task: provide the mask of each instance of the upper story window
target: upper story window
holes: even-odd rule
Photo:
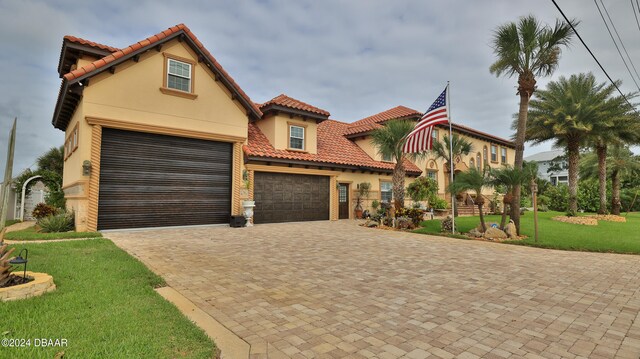
[[[481,154],[478,152],[476,156],[476,165],[478,170],[482,169],[481,168],[481,164],[482,162],[481,158]]]
[[[475,168],[475,161],[473,157],[471,157],[469,161],[469,167],[471,168]]]
[[[507,161],[507,149],[505,147],[501,147],[501,163],[506,163]]]
[[[68,158],[78,147],[78,139],[79,131],[78,124],[76,124],[76,125],[71,131],[69,135],[65,141],[64,150],[64,159]]]
[[[305,128],[301,126],[289,125],[289,148],[299,150],[305,150],[304,144],[305,134]]]
[[[484,159],[483,163],[485,167],[488,165],[488,150],[487,146],[484,146],[483,149],[483,159]]]
[[[391,203],[392,199],[393,199],[392,190],[392,182],[380,182],[381,201],[389,203]]]
[[[180,61],[168,57],[167,76],[167,88],[173,89],[186,92],[191,92],[192,74],[192,64]]]
[[[432,132],[432,143],[434,143],[438,141],[438,135],[439,133],[437,129],[433,129]]]
[[[494,162],[498,162],[497,151],[497,146],[492,144],[491,147],[491,161]]]
[[[382,154],[382,160],[386,162],[392,162],[393,160],[392,155],[390,154]]]

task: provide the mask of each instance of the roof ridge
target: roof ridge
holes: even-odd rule
[[[79,37],[72,35],[66,35],[62,38],[65,40],[93,47],[112,52],[112,53],[120,50],[119,48],[107,45]]]
[[[283,93],[281,93],[275,97],[263,103],[259,106],[261,109],[266,107],[272,104],[287,107],[294,109],[320,114],[328,117],[330,114],[329,112],[316,106],[310,104],[301,100],[297,99]]]

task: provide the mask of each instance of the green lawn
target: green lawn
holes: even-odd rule
[[[212,358],[215,347],[214,343],[171,304],[158,295],[153,289],[164,284],[162,279],[148,270],[145,266],[109,241],[104,239],[21,245],[17,249],[24,247],[29,249],[29,270],[51,273],[57,286],[56,290],[43,296],[20,301],[0,303],[0,338],[34,338],[67,339],[68,347],[10,348],[0,347],[0,358],[53,358],[58,352],[65,351],[65,358]]]
[[[566,250],[624,253],[640,254],[640,213],[629,213],[626,223],[599,221],[597,226],[588,226],[564,223],[551,220],[552,217],[564,215],[564,213],[556,212],[539,212],[539,243],[534,243],[533,212],[527,212],[521,219],[521,233],[530,237],[521,241],[510,241],[505,243]],[[456,231],[467,232],[479,224],[479,217],[456,217]],[[422,222],[423,227],[414,232],[418,233],[433,234],[441,235],[439,219]],[[500,223],[500,215],[486,216],[486,221]]]
[[[45,233],[41,233],[36,231],[35,227],[30,227],[25,229],[17,231],[9,232],[5,234],[5,239],[12,240],[45,240],[58,239],[81,238],[93,238],[102,237],[102,234],[98,232],[67,232]]]

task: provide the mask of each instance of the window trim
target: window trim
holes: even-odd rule
[[[197,62],[193,60],[170,54],[163,52],[164,62],[163,66],[163,70],[162,77],[163,75],[162,87],[160,87],[160,91],[164,94],[171,95],[191,99],[195,99],[199,96],[195,92],[196,81],[195,70]],[[171,88],[168,87],[169,65],[169,60],[185,63],[190,65],[190,90],[189,92]]]
[[[393,183],[392,181],[384,180],[380,180],[379,182],[379,186],[380,200],[382,203],[383,199],[383,191],[382,189],[383,183],[389,183],[391,186],[389,191],[391,194],[391,199],[389,203],[393,203],[394,198],[393,197]]]
[[[490,155],[491,163],[499,163],[498,160],[498,146],[494,144],[491,144],[491,148]],[[495,149],[495,155],[496,159],[494,161],[493,157],[494,153],[493,154],[493,149]]]
[[[307,127],[309,127],[305,124],[301,124],[292,122],[287,122],[288,133],[287,134],[287,149],[291,151],[294,151],[307,153],[307,136]],[[301,149],[291,147],[291,130],[292,126],[302,128],[303,130],[302,144],[303,148]]]
[[[77,149],[79,145],[79,125],[77,122],[65,140],[64,145],[64,161],[66,161]]]
[[[393,156],[390,156],[390,159],[387,160],[383,154],[381,154],[381,161],[384,162],[391,163],[395,162],[393,160]]]

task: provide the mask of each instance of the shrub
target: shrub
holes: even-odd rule
[[[48,216],[40,219],[37,223],[41,228],[41,231],[45,233],[62,232],[66,232],[74,230],[74,212],[63,212],[57,214]]]
[[[416,228],[413,221],[411,217],[406,216],[399,216],[401,217],[396,217],[396,228],[404,230]]]
[[[403,217],[405,217],[409,218],[414,226],[418,226],[423,220],[424,216],[424,211],[420,209],[416,208],[402,208],[397,211],[396,212],[396,219]]]
[[[588,180],[583,180],[578,183],[577,199],[578,203],[578,208],[587,212],[597,212],[599,208],[599,184],[597,180],[586,179]],[[606,197],[610,200],[610,190]]]
[[[374,211],[377,211],[380,206],[380,202],[377,200],[373,200],[371,204],[371,208],[372,207]]]
[[[44,203],[38,203],[32,212],[32,216],[38,220],[55,214],[56,213],[56,209],[52,206]]]
[[[568,185],[561,184],[557,186],[551,186],[546,190],[545,194],[549,199],[548,208],[554,211],[558,211],[562,212],[567,211],[568,207],[568,196],[569,198],[568,189]]]
[[[419,202],[434,197],[437,192],[438,188],[438,184],[434,179],[426,177],[419,177],[407,187],[407,193],[411,199],[415,202]]]
[[[450,233],[452,231],[453,225],[451,216],[447,216],[441,223],[441,232],[448,232]]]
[[[448,205],[447,201],[443,199],[438,197],[434,197],[432,203],[430,200],[430,205],[435,209],[447,209]]]

